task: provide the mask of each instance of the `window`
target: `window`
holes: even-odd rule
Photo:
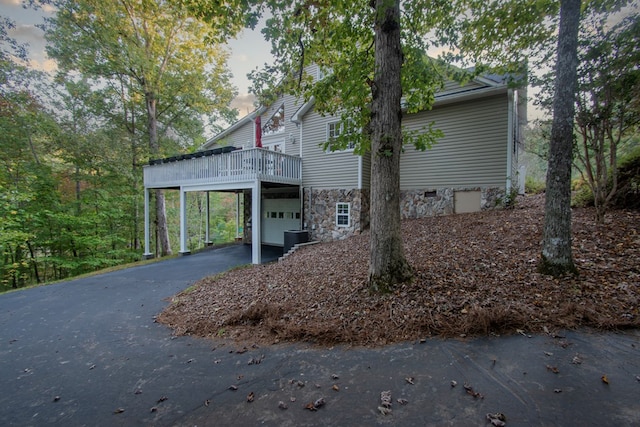
[[[342,123],[341,123],[337,121],[336,122],[332,122],[328,123],[327,128],[327,136],[329,140],[337,138],[342,132],[343,128]]]
[[[265,124],[262,129],[262,135],[267,136],[279,133],[285,131],[285,123],[284,102],[276,111],[273,115]]]
[[[319,81],[324,79],[324,78],[333,74],[333,70],[334,69],[325,67],[319,66],[317,70],[317,80]]]
[[[336,203],[336,225],[339,227],[350,227],[350,203]]]
[[[330,142],[337,139],[341,135],[345,135],[344,126],[343,122],[338,121],[334,121],[327,124],[327,140]],[[349,142],[347,148],[344,150],[353,150],[355,146],[354,142]]]

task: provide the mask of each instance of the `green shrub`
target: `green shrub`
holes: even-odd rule
[[[546,186],[544,181],[538,180],[532,176],[528,175],[525,179],[525,192],[528,194],[539,194],[544,192]]]
[[[640,146],[635,148],[632,152],[622,158],[619,163],[618,174],[618,189],[611,204],[617,208],[636,209],[640,209]]]
[[[585,184],[586,185],[579,186],[572,196],[572,207],[585,207],[594,206],[594,199],[593,194],[589,186]]]

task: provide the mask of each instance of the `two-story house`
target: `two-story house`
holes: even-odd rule
[[[353,150],[325,151],[321,146],[342,131],[337,117],[323,116],[314,111],[314,101],[304,102],[286,94],[271,105],[261,107],[212,138],[196,154],[152,161],[144,170],[145,200],[145,252],[149,254],[149,191],[158,188],[179,190],[181,198],[181,253],[189,253],[186,244],[186,193],[196,191],[232,191],[243,195],[245,203],[241,221],[244,225],[244,241],[253,245],[253,263],[260,263],[260,244],[283,245],[285,230],[308,230],[310,239],[324,241],[344,238],[362,232],[369,224],[370,153],[355,156]],[[465,85],[449,81],[438,94],[432,110],[403,116],[403,127],[417,131],[432,122],[445,134],[431,149],[421,152],[407,145],[401,159],[401,206],[403,218],[471,212],[494,207],[509,194],[516,182],[518,145],[521,127],[526,117],[525,90],[510,87],[500,76],[477,77]],[[320,72],[312,67],[310,73]]]

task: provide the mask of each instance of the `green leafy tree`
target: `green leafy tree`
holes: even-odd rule
[[[527,0],[521,1],[507,0],[472,1],[471,19],[465,19],[461,40],[461,53],[488,63],[502,62],[508,64],[511,58],[523,58],[533,65],[529,70],[537,82],[536,71],[547,68],[549,63],[556,63],[550,78],[543,81],[547,90],[547,102],[553,116],[548,157],[545,215],[540,271],[556,275],[575,272],[571,251],[571,176],[573,129],[577,83],[577,61],[578,30],[581,18],[587,16],[584,11],[597,11],[605,19],[631,2],[626,0],[561,0]],[[560,5],[560,15],[556,14]]]
[[[604,223],[604,216],[618,190],[618,154],[620,146],[632,138],[637,130],[640,122],[640,71],[637,65],[640,61],[640,22],[637,12],[613,26],[607,25],[607,14],[595,13],[585,20],[581,34],[579,53],[577,110],[576,115],[577,142],[576,153],[576,166],[592,191],[596,213],[596,222],[600,224]]]
[[[109,84],[119,87],[127,108],[139,105],[130,103],[131,99],[139,99],[146,114],[145,133],[148,140],[148,155],[155,158],[162,157],[161,134],[194,126],[201,114],[219,114],[228,120],[235,115],[227,107],[234,94],[226,64],[228,52],[217,43],[220,33],[196,18],[178,3],[165,1],[124,0],[120,2],[51,0],[57,9],[56,16],[49,20],[46,35],[48,42],[47,53],[58,62],[62,72],[76,71],[98,83]],[[159,189],[155,195],[157,224],[162,255],[171,254],[164,195]]]
[[[28,89],[32,82],[41,75],[32,72],[8,60],[3,62],[3,77],[10,76],[9,84],[3,85],[0,91],[0,170],[0,249],[0,280],[4,286],[16,288],[29,283],[32,276],[37,282],[42,278],[36,259],[37,253],[36,246],[40,236],[38,227],[46,209],[47,203],[53,196],[51,169],[45,164],[46,152],[44,142],[48,136],[55,133],[56,126],[39,102]]]
[[[429,49],[447,45],[451,39],[450,31],[456,17],[463,12],[463,2],[399,1],[384,0],[347,2],[298,0],[293,2],[276,1],[266,2],[272,17],[267,20],[266,36],[271,42],[275,61],[254,74],[254,89],[261,97],[262,102],[267,103],[279,92],[285,91],[315,101],[314,108],[322,114],[335,114],[350,128],[362,131],[345,133],[325,149],[343,149],[349,144],[355,147],[355,154],[372,153],[371,196],[371,243],[369,261],[369,285],[374,292],[390,291],[399,283],[411,280],[413,272],[405,257],[400,233],[399,184],[399,161],[403,145],[408,144],[424,150],[431,146],[441,134],[430,125],[418,132],[404,132],[401,123],[402,114],[430,109],[434,102],[436,93],[448,78],[466,79],[473,75],[450,66],[446,62],[425,55]],[[310,64],[317,64],[325,73],[325,77],[317,82],[304,71]]]

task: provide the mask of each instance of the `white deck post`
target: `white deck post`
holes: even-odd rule
[[[210,193],[208,190],[206,193],[206,210],[205,231],[205,245],[209,245],[212,243],[210,239]]]
[[[240,202],[240,193],[236,191],[236,239],[240,238],[241,237],[240,232],[240,207],[241,209]]]
[[[252,264],[261,264],[261,183],[258,179],[252,189],[252,210],[251,214],[252,220]]]
[[[187,209],[186,196],[186,192],[181,186],[180,191],[180,255],[189,255],[190,253],[187,246]]]
[[[144,259],[148,259],[153,258],[154,254],[150,252],[149,247],[150,249],[150,191],[147,187],[144,190],[144,253],[143,255]]]

